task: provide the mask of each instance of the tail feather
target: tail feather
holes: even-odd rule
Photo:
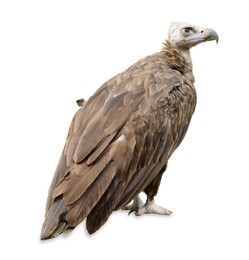
[[[58,197],[57,197],[52,205],[48,211],[45,217],[41,232],[41,237],[40,235],[41,240],[52,238],[68,229],[67,221],[64,218],[65,212],[66,214],[66,209],[62,195]]]

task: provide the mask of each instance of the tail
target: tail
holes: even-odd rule
[[[68,229],[68,225],[66,220],[65,219],[66,209],[62,195],[60,195],[60,196],[56,198],[54,202],[46,214],[44,222],[42,228],[40,238],[42,240],[44,240],[52,238],[60,234]]]

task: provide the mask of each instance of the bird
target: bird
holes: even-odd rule
[[[107,81],[86,101],[82,99],[76,100],[79,107],[72,120],[61,156],[49,189],[46,207],[45,219],[41,231],[40,239],[43,240],[55,237],[66,231],[72,230],[86,218],[86,228],[89,234],[93,234],[105,224],[112,212],[121,209],[128,210],[138,216],[145,214],[152,214],[171,215],[171,211],[156,204],[154,198],[157,194],[163,173],[166,171],[168,160],[183,140],[188,128],[195,109],[197,100],[190,49],[201,43],[214,40],[218,43],[219,36],[215,30],[181,22],[172,22],[168,30],[168,36],[164,42],[161,51],[145,57]],[[140,193],[145,193],[147,197],[145,204],[139,196]]]

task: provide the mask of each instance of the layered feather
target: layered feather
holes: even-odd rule
[[[93,233],[105,223],[113,211],[130,202],[136,195],[145,190],[148,194],[155,193],[168,160],[171,155],[181,142],[186,132],[195,107],[196,95],[193,85],[182,75],[187,66],[184,59],[175,48],[167,44],[162,52],[151,55],[139,61],[125,71],[112,78],[101,87],[77,112],[72,121],[65,146],[50,188],[47,204],[46,215],[41,235],[42,239],[50,238],[68,229],[73,228],[86,218],[88,233]]]

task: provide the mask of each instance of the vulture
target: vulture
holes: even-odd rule
[[[139,216],[147,213],[168,215],[172,212],[155,204],[154,199],[158,191],[162,176],[167,167],[168,160],[182,141],[186,133],[196,106],[196,91],[193,84],[195,80],[192,69],[192,63],[190,53],[190,48],[200,43],[214,40],[218,41],[218,35],[214,30],[180,22],[173,22],[168,29],[168,38],[164,43],[161,51],[143,58],[124,71],[107,81],[86,101],[82,99],[77,101],[79,108],[72,119],[65,145],[49,189],[47,201],[45,218],[41,232],[41,240],[52,238],[68,230],[73,229],[86,218],[86,230],[91,234],[98,230],[108,219],[112,212],[121,209],[127,209]],[[138,196],[143,191],[147,197],[145,204]]]

